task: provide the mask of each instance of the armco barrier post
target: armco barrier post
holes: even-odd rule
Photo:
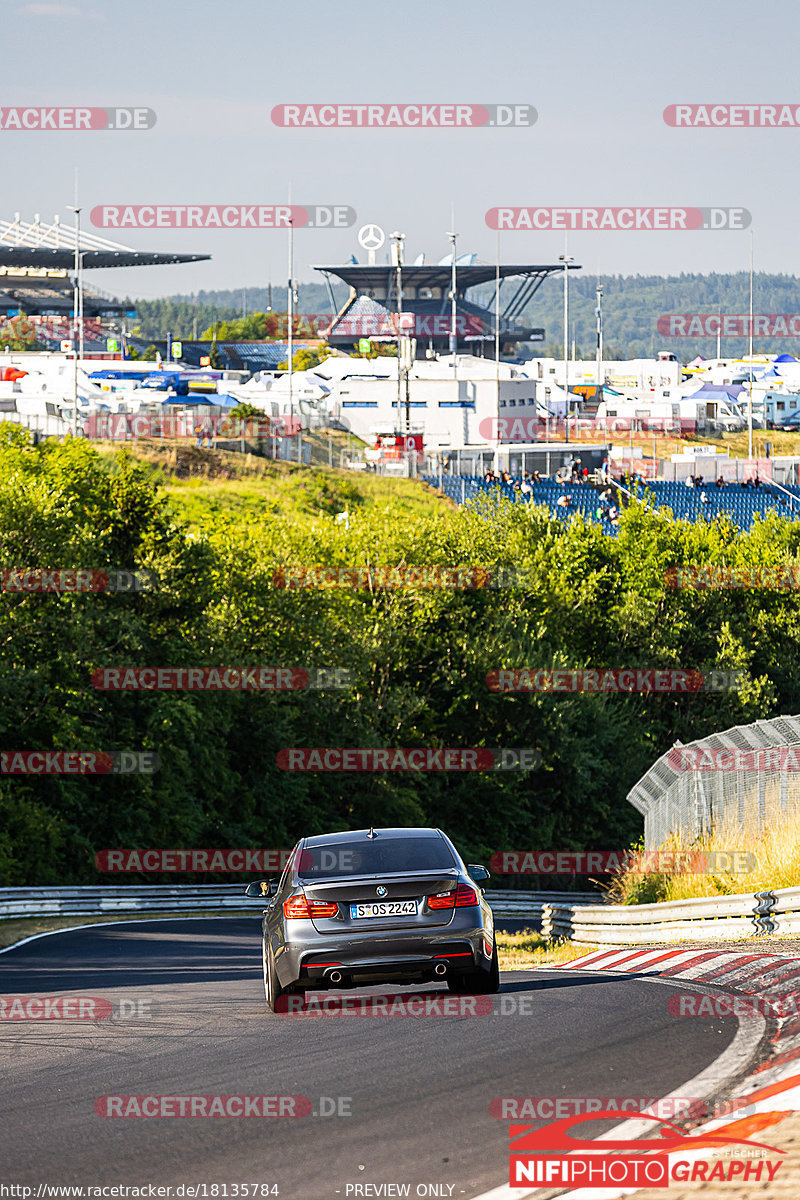
[[[753,894],[758,902],[754,909],[755,936],[761,936],[775,932],[776,928],[772,915],[777,899],[774,893],[769,891],[764,891]]]

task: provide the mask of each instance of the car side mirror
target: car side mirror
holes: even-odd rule
[[[477,864],[468,864],[467,869],[468,873],[475,883],[481,884],[490,879],[490,873],[484,866]]]
[[[275,895],[278,889],[278,880],[273,879],[257,881],[248,884],[245,890],[245,895],[252,898],[264,898]]]

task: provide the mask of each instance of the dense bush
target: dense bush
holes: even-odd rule
[[[567,527],[541,508],[487,501],[483,510],[440,510],[412,521],[394,505],[351,507],[349,530],[326,515],[305,525],[267,519],[215,518],[198,535],[178,522],[149,470],[123,455],[112,465],[83,442],[34,446],[4,427],[0,450],[0,566],[16,567],[148,568],[160,576],[161,589],[140,595],[0,593],[0,725],[3,749],[154,749],[163,763],[155,776],[0,777],[0,885],[97,882],[94,853],[108,847],[283,847],[304,833],[390,823],[441,825],[475,862],[500,849],[607,848],[628,844],[640,831],[639,817],[625,801],[626,792],[659,754],[673,745],[740,722],[798,710],[800,647],[797,593],[671,591],[664,572],[685,562],[774,563],[797,559],[800,528],[771,518],[741,536],[728,524],[671,524],[636,506],[624,512],[616,539],[576,520]],[[543,764],[533,773],[427,774],[298,774],[278,770],[275,755],[284,746],[535,746]],[[488,671],[521,666],[655,666],[740,668],[746,681],[737,692],[686,695],[493,694],[485,684]],[[353,684],[347,690],[291,692],[103,692],[92,689],[91,672],[107,666],[333,666],[350,669]],[[281,590],[272,579],[277,568],[318,563],[350,565],[501,564],[530,568],[525,588],[495,590]]]

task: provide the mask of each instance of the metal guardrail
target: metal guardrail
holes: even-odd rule
[[[550,940],[568,939],[580,944],[607,946],[643,945],[654,942],[715,941],[721,938],[750,938],[774,932],[786,936],[800,935],[800,887],[642,905],[608,905],[598,893],[527,892],[489,889],[485,893],[495,917],[528,921]],[[226,884],[132,886],[96,886],[53,888],[0,888],[0,918],[95,915],[213,912],[258,914],[263,908],[263,900],[246,898],[243,886]]]
[[[0,888],[0,918],[57,915],[73,915],[209,911],[257,913],[263,909],[263,900],[246,898],[243,885],[229,884],[115,886],[111,885],[41,888]],[[601,902],[602,897],[595,893],[520,892],[488,889],[485,895],[497,917],[510,917],[540,922],[545,905],[554,901],[576,906]]]
[[[91,886],[40,888],[0,888],[0,918],[57,915],[91,915],[140,912],[145,913],[221,910],[227,912],[259,912],[263,906],[261,900],[247,898],[244,894],[244,885],[213,884],[209,885],[141,886]]]
[[[654,942],[713,941],[720,939],[756,937],[771,933],[790,935],[800,932],[800,887],[760,892],[641,905],[576,906],[561,902],[545,904],[542,917],[542,934],[551,939],[567,938],[577,943],[605,946],[643,945]]]
[[[590,905],[602,905],[603,897],[598,893],[584,893],[524,892],[486,889],[484,895],[491,907],[495,918],[508,918],[529,920],[538,925],[542,923],[546,909],[555,902],[578,908]]]

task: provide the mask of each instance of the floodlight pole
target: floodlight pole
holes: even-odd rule
[[[499,465],[498,451],[500,430],[500,297],[500,232],[498,228],[496,240],[495,313],[495,351],[496,373],[496,400],[497,422],[493,468],[496,472]]]
[[[749,343],[750,379],[748,405],[748,457],[751,461],[753,457],[753,408],[752,399],[753,377],[753,264],[754,254],[753,233],[751,229],[750,238],[750,276],[749,299]]]
[[[405,235],[395,230],[390,236],[392,243],[392,255],[396,269],[397,311],[397,433],[402,434],[406,432],[402,415],[403,384],[402,369],[402,340],[401,325],[403,298],[402,274],[403,254]]]
[[[288,380],[290,428],[290,435],[293,430],[293,395],[292,391],[293,377],[293,327],[294,305],[293,260],[293,220],[290,212],[289,221],[289,264],[287,305],[288,323]]]
[[[84,300],[82,279],[83,263],[83,253],[81,252],[78,257],[78,294],[79,316],[79,347],[80,359],[83,360],[85,353]],[[80,217],[79,220],[79,229],[80,227]]]
[[[73,352],[74,356],[73,367],[73,410],[72,435],[77,438],[78,388],[78,357],[83,355],[82,304],[81,270],[82,260],[80,249],[80,218],[81,208],[77,206],[67,206],[75,215],[75,253],[74,264],[75,276],[73,296]]]
[[[601,394],[600,390],[603,384],[603,335],[602,312],[602,302],[603,288],[599,281],[596,287],[596,303],[597,333],[596,356],[596,380],[598,400]]]
[[[568,278],[569,262],[575,261],[573,257],[566,254],[559,255],[559,260],[564,262],[564,385],[566,400],[565,431],[565,442],[569,443],[569,423],[570,409],[568,375],[569,354],[568,343],[569,319]]]
[[[451,275],[451,289],[450,293],[451,305],[451,326],[449,344],[450,352],[453,359],[453,365],[454,379],[457,379],[457,342],[456,321],[457,315],[456,292],[456,277],[457,233],[453,231],[448,233],[452,248]]]

